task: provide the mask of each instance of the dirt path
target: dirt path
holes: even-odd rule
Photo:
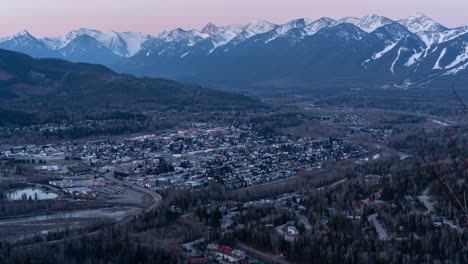
[[[268,253],[263,252],[249,246],[241,242],[237,242],[236,245],[239,248],[245,251],[255,257],[272,264],[292,264],[286,260],[282,256],[278,256]]]

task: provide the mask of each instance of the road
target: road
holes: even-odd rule
[[[428,188],[424,190],[422,195],[420,196],[418,196],[418,198],[421,202],[425,206],[427,210],[426,213],[429,214],[433,213],[434,212],[434,208],[430,201],[429,202],[430,198],[428,195],[430,188],[429,186]]]
[[[153,202],[149,209],[153,209],[162,199],[162,198],[158,193],[137,185],[133,185],[119,180],[117,179],[113,176],[114,172],[112,171],[103,175],[108,180],[115,183],[124,185],[128,187],[133,190],[146,194],[153,198]]]
[[[388,240],[389,238],[389,236],[387,232],[377,219],[378,214],[376,213],[371,215],[368,218],[369,221],[372,222],[379,236],[379,239],[382,240]]]
[[[308,230],[308,232],[312,231],[312,227],[307,217],[301,214],[296,211],[296,215],[298,219],[298,222],[303,224],[307,232]]]

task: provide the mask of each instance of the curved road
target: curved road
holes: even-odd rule
[[[109,173],[105,173],[104,176],[106,179],[115,183],[122,184],[128,187],[133,190],[146,194],[153,198],[153,202],[149,209],[153,209],[162,199],[162,198],[158,193],[137,185],[133,185],[119,180],[117,179],[113,176],[114,172],[115,171],[110,171]]]

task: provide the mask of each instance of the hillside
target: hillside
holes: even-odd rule
[[[199,86],[182,84],[168,80],[148,78],[138,78],[128,75],[118,74],[103,66],[83,63],[73,63],[57,59],[35,59],[23,54],[4,50],[0,50],[0,108],[11,115],[11,111],[17,111],[31,113],[38,112],[42,115],[52,112],[75,112],[79,113],[105,110],[109,111],[113,110],[138,111],[170,109],[193,109],[193,111],[200,111],[212,109],[227,109],[249,107],[256,104],[255,101],[245,96],[207,89]]]

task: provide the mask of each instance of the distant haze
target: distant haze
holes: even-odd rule
[[[0,12],[0,37],[14,34],[22,29],[26,29],[36,36],[50,36],[61,35],[73,29],[82,28],[122,31],[136,31],[156,35],[162,31],[179,27],[186,29],[201,29],[208,21],[220,25],[245,23],[255,20],[265,20],[275,23],[283,23],[292,19],[305,17],[312,19],[317,19],[321,17],[340,18],[347,16],[361,17],[372,13],[385,16],[397,20],[418,13],[423,13],[438,22],[448,27],[460,26],[468,23],[468,0],[316,0],[78,0],[3,0]]]

